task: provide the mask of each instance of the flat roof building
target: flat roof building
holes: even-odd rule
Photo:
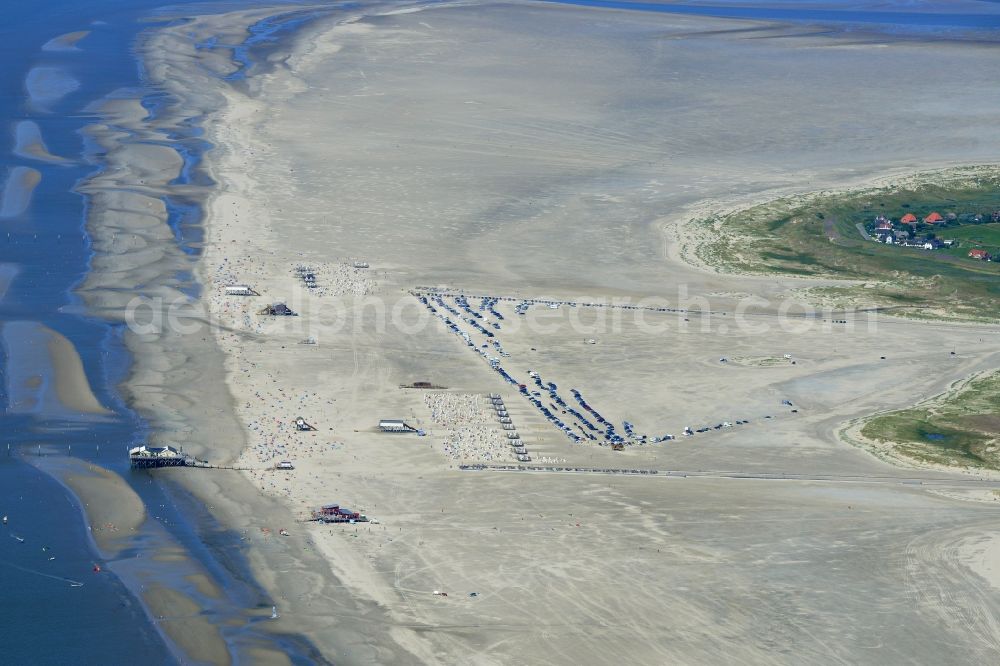
[[[394,419],[383,419],[379,421],[378,428],[384,432],[404,432],[411,431],[414,429],[404,422],[405,421]]]

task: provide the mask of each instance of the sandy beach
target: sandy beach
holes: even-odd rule
[[[874,34],[836,35],[799,26],[522,3],[339,9],[316,18],[242,78],[229,50],[197,45],[238,42],[250,24],[277,11],[265,9],[199,17],[151,31],[140,47],[151,77],[173,95],[176,105],[150,128],[138,103],[108,102],[89,136],[108,150],[108,171],[89,185],[96,268],[81,291],[91,308],[124,320],[135,293],[158,302],[170,324],[139,329],[126,339],[136,358],[126,397],[151,422],[153,442],[173,444],[235,470],[170,470],[240,541],[256,579],[280,612],[273,634],[301,634],[332,663],[964,663],[989,660],[1000,646],[995,480],[976,470],[904,470],[841,438],[843,424],[939,393],[957,380],[998,366],[997,326],[904,321],[864,312],[813,312],[800,291],[824,281],[723,275],[686,260],[679,223],[700,213],[787,194],[847,188],[938,167],[994,161],[1000,133],[992,113],[958,113],[950,103],[972,89],[994,100],[994,46],[944,41],[926,44]],[[211,185],[173,185],[180,158],[154,140],[190,117],[204,117]],[[206,203],[205,239],[196,261],[177,248],[160,196],[179,192]],[[587,437],[581,396],[628,437],[622,452]],[[346,524],[309,523],[313,510],[329,503],[357,510],[378,522]],[[520,466],[506,434],[515,431],[539,471],[468,470],[469,465]],[[399,419],[425,434],[379,432],[379,419]],[[189,602],[164,592],[153,607],[187,613]],[[218,643],[202,643],[202,659],[224,664]],[[261,310],[280,301],[298,316],[270,317]],[[193,299],[181,274],[194,272],[202,291]],[[246,284],[258,295],[228,295],[225,287]],[[508,416],[498,417],[489,395],[501,395]],[[643,477],[610,472],[622,468],[661,471]]]

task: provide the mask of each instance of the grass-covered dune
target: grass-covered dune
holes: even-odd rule
[[[867,421],[861,429],[861,435],[868,440],[890,447],[890,454],[916,462],[991,469],[1000,469],[1000,370],[973,378],[949,392],[908,409],[891,412],[876,416]]]
[[[920,175],[902,184],[851,192],[825,193],[780,199],[734,213],[694,222],[700,241],[696,251],[699,260],[724,272],[845,279],[853,281],[842,286],[813,290],[812,296],[828,305],[845,306],[872,305],[895,308],[901,315],[985,321],[998,319],[997,306],[1000,301],[1000,262],[977,261],[967,257],[969,248],[1000,248],[1000,225],[990,223],[992,213],[1000,210],[1000,170],[989,168],[969,169]],[[943,238],[959,239],[956,249],[932,251],[888,245],[864,239],[859,228],[880,215],[897,221],[908,212],[921,218],[932,211],[967,219],[971,213],[984,215],[980,224],[953,222],[921,228]]]

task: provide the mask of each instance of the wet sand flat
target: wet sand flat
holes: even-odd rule
[[[2,329],[5,348],[10,357],[6,379],[11,413],[30,412],[81,418],[90,415],[105,415],[109,413],[94,395],[78,352],[71,342],[59,333],[37,322],[17,321],[4,323]]]
[[[37,110],[46,111],[51,104],[61,99],[79,88],[79,81],[63,68],[54,66],[38,66],[31,69],[28,73],[25,80],[25,86],[30,102]]]
[[[63,34],[53,38],[47,42],[42,46],[42,50],[51,52],[74,51],[79,51],[78,43],[90,34],[90,30],[82,30],[80,31],[75,31]]]
[[[41,174],[38,170],[28,167],[19,166],[10,169],[5,182],[0,200],[0,219],[7,219],[14,218],[24,213],[29,208],[34,190],[41,181]]]
[[[24,120],[17,123],[15,127],[15,141],[14,154],[23,157],[53,163],[66,163],[68,159],[51,154],[44,142],[38,125],[34,121]]]
[[[232,663],[226,645],[212,624],[202,618],[200,606],[191,599],[174,589],[158,585],[150,585],[143,594],[143,599],[156,619],[160,623],[164,630],[183,650],[185,655],[199,662],[224,665]]]
[[[486,5],[354,10],[306,28],[275,67],[234,86],[210,75],[233,70],[219,54],[206,54],[209,66],[163,80],[188,106],[207,110],[213,179],[206,245],[198,269],[205,296],[189,306],[192,318],[210,317],[224,365],[199,335],[139,335],[129,342],[140,356],[132,391],[157,424],[183,432],[191,449],[248,469],[184,479],[229,526],[245,535],[250,563],[288,621],[334,662],[511,663],[898,663],[987,661],[1000,644],[1000,598],[982,579],[983,538],[996,532],[997,505],[986,493],[995,482],[970,473],[935,470],[933,488],[840,439],[841,425],[871,411],[905,406],[995,362],[1000,348],[991,328],[852,317],[850,327],[815,321],[782,327],[782,309],[816,281],[718,275],[680,260],[674,226],[692,212],[785,193],[839,188],[921,169],[932,154],[937,166],[991,161],[996,153],[996,117],[958,114],[941,101],[973,88],[992,96],[989,47],[834,36],[773,24],[534,5]],[[656,434],[743,417],[751,424],[613,452],[606,446],[572,443],[442,323],[417,317],[424,308],[410,292],[423,284],[515,299],[502,305],[503,365],[520,378],[535,370],[564,389],[577,388],[610,417]],[[108,267],[122,266],[116,278],[147,287],[175,258],[163,246],[162,212],[109,177],[101,201],[121,236],[99,235]],[[691,476],[623,477],[610,474],[462,471],[461,461],[483,462],[479,416],[449,407],[476,403],[501,392],[530,451],[553,466],[689,470]],[[675,314],[594,324],[561,307],[515,327],[517,298],[650,300],[719,312],[707,320]],[[235,35],[259,15],[232,14],[165,29],[147,54],[154,74],[195,62],[193,44],[212,34]],[[302,522],[316,506],[333,502],[364,511],[378,524],[322,525]],[[158,188],[172,173],[168,157],[137,150],[145,187]],[[426,437],[379,434],[377,420],[391,416],[426,430]],[[759,326],[739,326],[731,316],[752,295]],[[299,317],[262,318],[261,307],[286,301]],[[117,296],[106,277],[89,296],[114,308]],[[320,286],[308,290],[294,272],[298,264],[314,268]],[[225,285],[251,284],[260,297],[226,296]],[[741,363],[738,359],[783,359],[796,364]],[[417,380],[446,389],[401,389]],[[297,433],[297,415],[318,428]],[[287,458],[294,471],[272,469]]]

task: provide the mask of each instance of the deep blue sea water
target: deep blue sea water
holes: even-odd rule
[[[10,523],[0,529],[0,664],[173,664],[174,658],[127,589],[112,575],[95,575],[91,568],[97,560],[77,508],[64,488],[16,456],[46,447],[87,458],[124,473],[177,539],[186,544],[232,595],[252,596],[229,565],[220,565],[194,532],[193,522],[208,519],[188,505],[178,508],[177,496],[141,475],[128,475],[123,450],[144,438],[146,424],[122,402],[114,389],[127,373],[129,358],[121,343],[121,327],[87,317],[72,289],[85,275],[91,253],[83,226],[84,202],[73,186],[100,166],[80,160],[87,150],[78,130],[94,119],[83,110],[90,103],[122,88],[143,88],[142,71],[131,52],[137,33],[150,25],[142,20],[164,3],[160,0],[40,0],[5,4],[0,25],[0,178],[14,167],[31,166],[43,175],[29,208],[15,218],[0,221],[0,263],[15,265],[19,272],[0,304],[0,322],[37,321],[69,338],[80,352],[88,377],[101,402],[115,410],[114,418],[103,421],[68,420],[31,413],[11,414],[4,388],[7,376],[6,351],[0,346],[0,404],[3,408],[0,448],[0,514],[9,515]],[[953,30],[1000,28],[997,13],[967,14],[861,11],[857,2],[842,3],[849,11],[829,2],[823,9],[742,2],[736,7],[717,7],[725,3],[693,3],[669,6],[611,0],[560,0],[580,5],[749,18],[880,25],[888,29]],[[26,102],[25,77],[33,66],[58,67],[80,81],[80,87],[41,112]],[[232,78],[236,82],[254,69],[253,49],[266,49],[312,16],[295,13],[255,25],[249,40],[233,54],[243,66]],[[77,160],[71,167],[40,163],[13,155],[14,124],[22,119],[37,122],[50,152]],[[171,220],[178,242],[190,252],[200,239],[200,212],[194,202],[170,200]],[[198,181],[201,153],[207,148],[195,130],[185,139],[187,166],[179,179]],[[41,46],[57,35],[80,30],[92,30],[75,51],[43,52]],[[163,100],[150,90],[145,103],[152,113]],[[69,581],[84,581],[84,587],[71,587]]]

